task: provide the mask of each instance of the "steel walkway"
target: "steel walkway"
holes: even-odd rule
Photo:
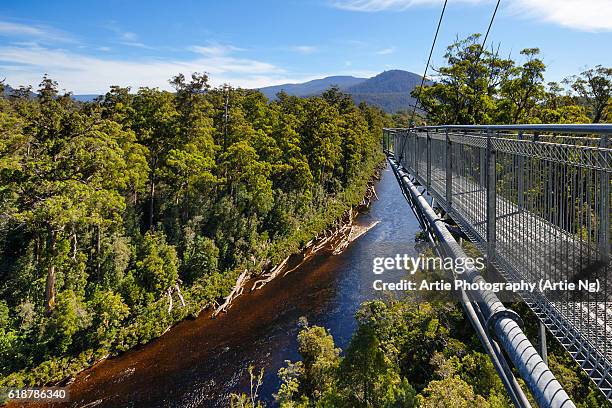
[[[610,271],[610,182],[612,171],[612,151],[609,147],[608,135],[612,133],[612,125],[519,125],[515,126],[444,126],[409,129],[385,129],[384,145],[418,184],[422,185],[435,202],[473,241],[506,280],[511,282],[548,280],[552,282],[599,282],[599,292],[520,292],[521,297],[593,380],[608,399],[612,401],[612,280],[607,279]]]

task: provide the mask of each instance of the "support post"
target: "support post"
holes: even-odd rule
[[[418,165],[418,134],[416,130],[413,130],[412,132],[414,140],[413,155],[414,158],[413,165],[415,176],[418,176],[419,172]]]
[[[540,356],[544,362],[544,363],[548,365],[547,351],[546,328],[542,321],[538,321],[538,344],[539,352]]]
[[[487,227],[486,232],[488,254],[488,261],[493,261],[496,237],[496,156],[492,141],[493,135],[492,131],[488,130],[487,134],[486,157],[486,223]]]
[[[382,138],[382,145],[383,153],[386,152],[386,143],[387,131],[383,129]]]
[[[480,170],[480,184],[482,188],[486,188],[487,172],[488,171],[487,166],[487,152],[488,152],[487,148],[481,148],[483,147],[479,148]]]
[[[610,203],[610,183],[611,174],[603,170],[599,170],[600,188],[599,229],[598,239],[599,241],[599,250],[601,260],[606,263],[610,261]],[[608,135],[602,135],[600,142],[600,147],[604,148],[608,148],[610,144],[609,137]]]
[[[448,127],[445,131],[446,144],[445,165],[446,174],[445,176],[446,180],[445,184],[446,188],[446,201],[448,208],[452,208],[452,146],[449,134]]]
[[[390,139],[391,135],[389,131],[387,131],[385,135],[385,140],[384,138],[385,146],[385,151],[389,151],[390,147]]]
[[[427,142],[426,146],[427,152],[427,165],[426,184],[428,190],[429,190],[431,186],[431,166],[432,154],[431,143],[432,145],[431,136],[429,132],[430,131],[426,131]]]
[[[524,207],[524,176],[525,158],[522,154],[518,154],[518,186],[517,185],[518,192],[518,209],[523,211]],[[523,139],[523,132],[518,132],[518,139],[520,143]]]

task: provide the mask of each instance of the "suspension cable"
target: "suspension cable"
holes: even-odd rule
[[[421,82],[414,105],[411,117],[409,124],[409,128],[413,122],[420,99],[421,92],[425,82],[427,72],[432,56],[435,46],[441,25],[445,12],[447,5],[448,0],[445,0],[439,19],[434,37],[427,62],[424,71]],[[399,157],[400,163],[403,158],[404,145],[407,138],[404,138],[402,146]]]
[[[480,50],[477,61],[478,59],[479,61],[481,53],[483,52],[491,29],[497,13],[501,0],[497,0],[496,6],[493,13],[491,18],[482,44]]]

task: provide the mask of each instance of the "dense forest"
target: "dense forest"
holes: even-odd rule
[[[57,83],[45,76],[34,96],[29,88],[17,88],[0,100],[0,385],[46,384],[62,380],[107,355],[123,351],[157,337],[178,321],[216,304],[226,296],[243,270],[255,276],[299,249],[363,198],[367,183],[381,161],[380,130],[389,120],[383,112],[362,104],[358,106],[334,88],[320,96],[303,99],[282,94],[272,103],[259,92],[228,87],[212,88],[205,74],[194,74],[189,79],[180,74],[170,80],[174,92],[150,88],[130,89],[115,86],[93,103],[75,102],[70,94],[59,94]]]

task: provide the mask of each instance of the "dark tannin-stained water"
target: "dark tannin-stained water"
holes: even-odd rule
[[[247,369],[250,364],[265,371],[264,381],[259,394],[268,406],[273,405],[273,394],[279,387],[277,372],[286,360],[298,360],[297,348],[298,319],[304,315],[311,325],[322,325],[329,329],[339,348],[346,348],[355,327],[354,314],[361,302],[385,295],[372,289],[372,282],[382,277],[372,273],[372,261],[374,257],[401,254],[415,255],[415,236],[419,229],[418,224],[400,191],[392,172],[387,167],[376,187],[379,200],[373,203],[369,212],[360,216],[356,222],[366,225],[374,221],[381,221],[378,225],[356,241],[341,255],[321,254],[285,277],[274,280],[258,291],[241,296],[227,314],[212,320],[208,312],[196,319],[180,323],[160,338],[141,348],[108,360],[80,374],[70,388],[70,407],[227,407],[230,393],[248,391],[249,377]],[[398,271],[396,277],[385,271],[384,281],[398,281],[403,273]]]

